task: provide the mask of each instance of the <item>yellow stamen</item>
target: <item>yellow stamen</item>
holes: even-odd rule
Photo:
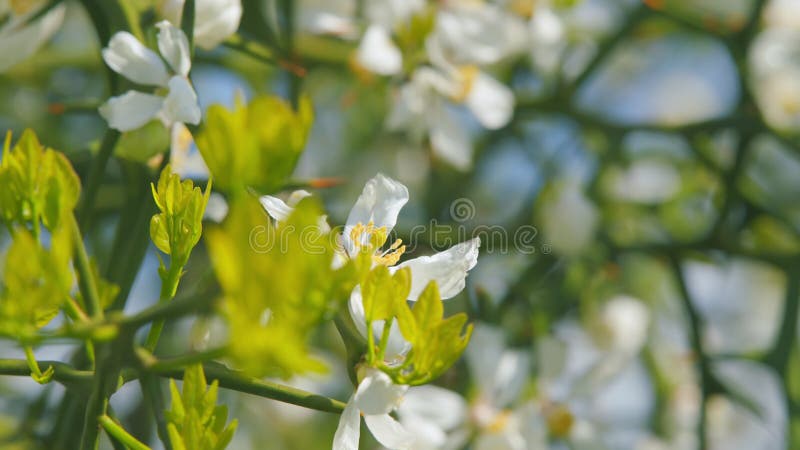
[[[39,0],[10,0],[11,9],[13,10],[16,15],[22,15],[31,11],[38,2],[39,4]]]
[[[563,405],[555,405],[550,407],[546,417],[548,429],[551,435],[558,438],[568,437],[574,423],[574,417],[568,408]]]
[[[479,70],[477,66],[473,65],[466,65],[458,68],[458,75],[461,83],[460,90],[452,97],[453,101],[461,103],[465,101],[469,95],[479,74]]]
[[[512,414],[508,411],[501,411],[496,415],[485,429],[491,433],[499,433],[505,430],[508,424]]]
[[[371,221],[365,225],[361,223],[356,224],[352,229],[350,233],[350,239],[355,246],[357,251],[361,252],[363,251],[372,253],[372,260],[376,264],[391,266],[397,263],[402,255],[405,251],[405,247],[400,239],[396,239],[387,250],[380,252],[379,250],[386,241],[388,234],[387,227],[375,227],[374,223]]]
[[[509,6],[510,10],[516,14],[524,18],[529,19],[533,16],[534,12],[534,8],[535,0],[512,0]]]

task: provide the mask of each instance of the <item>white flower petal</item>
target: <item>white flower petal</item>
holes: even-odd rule
[[[360,435],[360,413],[352,397],[348,402],[340,417],[339,423],[333,439],[332,450],[358,450]]]
[[[494,434],[483,434],[478,437],[474,444],[474,450],[525,450],[526,448],[525,441],[518,431],[508,431]]]
[[[465,422],[468,405],[465,399],[457,393],[434,385],[412,386],[405,395],[403,401],[398,408],[398,415],[403,424],[408,419],[415,418],[435,425],[446,430],[451,430]]]
[[[416,300],[430,281],[436,281],[442,299],[448,299],[455,296],[464,289],[467,272],[476,265],[480,243],[480,238],[473,239],[456,245],[445,251],[429,256],[423,256],[406,261],[391,269],[395,271],[405,267],[410,267],[412,277],[411,290],[409,294],[409,300]]]
[[[415,437],[414,446],[414,450],[439,450],[445,448],[462,448],[460,447],[446,447],[448,436],[444,430],[436,424],[421,417],[412,416],[408,417],[400,418],[401,425],[410,433]]]
[[[490,76],[483,73],[479,72],[473,81],[471,88],[465,101],[467,106],[483,126],[488,129],[497,129],[507,125],[513,114],[515,100],[512,91],[505,85]]]
[[[112,97],[104,104],[99,109],[99,113],[107,122],[109,127],[124,132],[137,129],[156,117],[163,107],[164,100],[160,97],[135,91],[130,91],[120,96]]]
[[[414,441],[414,436],[409,433],[402,425],[387,414],[381,414],[377,415],[364,415],[366,425],[372,434],[379,443],[388,449],[397,450],[410,449]]]
[[[261,196],[259,200],[262,206],[269,215],[276,221],[285,221],[293,211],[295,206],[303,199],[312,195],[311,193],[305,190],[295,190],[288,198],[286,202],[279,198],[274,196],[268,195]],[[326,216],[321,216],[321,221],[319,225],[326,224],[320,228],[329,229],[327,225]]]
[[[469,368],[469,372],[473,378],[473,382],[477,387],[480,392],[490,392],[494,385],[495,374],[501,358],[506,349],[504,331],[498,328],[478,323],[474,327],[470,344],[466,350],[466,361]]]
[[[408,190],[403,184],[379,173],[367,182],[361,194],[349,214],[346,223],[343,236],[345,247],[348,253],[352,254],[356,250],[350,240],[350,232],[357,223],[366,224],[373,221],[375,227],[386,227],[388,232],[392,230],[402,207],[407,203],[409,197]]]
[[[277,221],[285,221],[289,216],[293,210],[293,208],[286,204],[284,201],[277,197],[269,195],[265,195],[258,198],[261,204],[270,217]]]
[[[174,72],[184,77],[188,76],[191,66],[191,61],[188,38],[183,31],[165,20],[155,24],[160,29],[157,38],[159,50]]]
[[[402,69],[402,54],[392,40],[388,30],[378,25],[370,25],[362,39],[357,51],[356,56],[358,63],[368,70],[381,75],[393,75],[399,73]]]
[[[194,30],[194,40],[197,45],[207,50],[211,50],[231,36],[238,30],[243,11],[242,8],[241,0],[202,0],[197,2],[196,14]]]
[[[208,179],[209,175],[209,170],[202,156],[194,143],[191,133],[186,126],[180,123],[173,124],[171,135],[171,142],[170,163],[172,170],[182,178],[203,179]]]
[[[59,29],[63,20],[66,7],[62,4],[53,8],[42,17],[27,24],[23,23],[31,19],[30,15],[39,12],[41,8],[28,12],[22,16],[12,17],[0,28],[0,55],[4,55],[0,59],[0,74],[31,56]],[[5,14],[0,13],[0,18]]]
[[[408,386],[394,384],[389,376],[380,370],[374,369],[368,369],[367,374],[360,383],[354,395],[353,400],[360,411],[365,415],[375,415],[386,414],[393,410],[398,404],[407,390]]]
[[[204,214],[204,219],[212,221],[216,223],[221,223],[225,218],[229,210],[229,206],[226,200],[220,193],[212,192],[209,197]]]
[[[466,128],[457,121],[446,108],[442,107],[432,108],[432,113],[427,119],[430,125],[430,139],[433,150],[435,154],[458,169],[464,171],[468,170],[472,165],[472,160],[473,148]]]
[[[169,76],[162,60],[155,52],[147,48],[128,32],[122,31],[114,34],[110,40],[108,46],[102,50],[102,56],[107,65],[116,72],[136,83],[145,85],[166,86],[169,80]]]
[[[165,122],[169,125],[178,122],[191,124],[195,125],[199,124],[201,117],[201,112],[194,89],[186,78],[179,76],[173,76],[169,81],[169,92],[164,102],[164,107],[162,112]]]

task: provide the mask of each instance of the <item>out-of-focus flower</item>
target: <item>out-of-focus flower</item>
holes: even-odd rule
[[[468,64],[487,65],[494,64],[512,55],[520,53],[524,49],[528,39],[526,26],[523,18],[508,11],[497,4],[486,2],[447,2],[438,12],[436,19],[436,27],[429,39],[435,39],[442,48],[443,53],[456,64]]]
[[[300,0],[299,5],[298,18],[299,26],[303,29],[313,34],[331,35],[346,38],[354,37],[357,30],[354,21],[357,6],[355,0]]]
[[[367,368],[361,380],[355,393],[349,399],[340,419],[333,441],[333,450],[357,450],[360,438],[360,417],[363,416],[368,429],[380,444],[391,450],[408,449],[412,448],[414,437],[402,425],[389,415],[401,402],[409,386],[394,384],[389,376],[377,369]]]
[[[757,100],[767,122],[772,126],[781,130],[796,130],[800,125],[800,90],[795,82],[800,74],[800,64],[797,59],[800,54],[800,28],[777,25],[768,28],[761,32],[754,41],[750,49],[749,60],[749,70],[753,76],[751,82]]]
[[[196,125],[200,122],[201,113],[197,100],[197,96],[188,78],[191,62],[187,37],[181,30],[167,21],[157,23],[159,29],[158,38],[159,51],[173,72],[171,76],[159,55],[146,47],[128,32],[117,32],[111,39],[107,47],[102,50],[103,59],[111,69],[138,84],[158,87],[166,90],[166,96],[149,94],[131,90],[120,96],[112,97],[98,109],[100,114],[108,123],[110,127],[123,132],[137,129],[154,119],[159,119],[168,129],[177,123],[188,123]]]
[[[394,75],[400,73],[403,67],[403,59],[401,51],[392,38],[392,32],[394,28],[408,20],[416,13],[422,10],[425,6],[425,0],[376,0],[366,3],[366,14],[369,24],[362,38],[356,53],[356,62],[368,71],[383,75]]]
[[[626,169],[614,171],[609,188],[611,195],[621,200],[644,204],[660,203],[670,199],[679,191],[681,182],[680,175],[675,167],[667,162],[652,160],[639,160]]]
[[[48,6],[48,1],[28,1],[0,0],[0,56],[0,73],[4,72],[34,54],[60,28],[65,12],[65,4],[60,4],[52,8],[41,17],[29,22],[32,17]]]
[[[472,341],[466,352],[467,362],[475,387],[475,394],[469,403],[459,395],[446,389],[430,386],[411,388],[398,409],[398,416],[402,424],[417,437],[414,448],[425,449],[449,449],[462,448],[472,437],[474,448],[481,450],[545,450],[547,446],[547,434],[543,417],[521,396],[528,378],[530,361],[529,354],[523,350],[513,350],[506,347],[504,333],[501,329],[479,324],[475,329]]]
[[[464,105],[485,129],[499,129],[506,125],[512,117],[515,102],[514,95],[508,87],[482,71],[476,65],[456,66],[445,59],[436,41],[429,41],[428,51],[435,66],[419,67],[413,74],[411,80],[401,88],[394,108],[388,120],[388,127],[395,129],[409,129],[428,136],[434,153],[458,169],[465,170],[471,167],[473,150],[469,134],[465,126],[453,112],[454,105]]]
[[[195,18],[193,34],[194,42],[200,47],[210,51],[235,33],[238,29],[242,14],[242,7],[241,0],[196,0],[195,5]],[[161,13],[165,19],[174,24],[180,26],[185,0],[164,0],[161,4]]]
[[[569,256],[578,254],[590,244],[594,236],[599,220],[599,214],[597,208],[585,195],[580,181],[576,179],[569,179],[553,186],[544,192],[537,215],[546,241],[556,252]]]

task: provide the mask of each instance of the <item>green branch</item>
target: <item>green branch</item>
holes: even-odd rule
[[[271,399],[324,412],[341,413],[345,406],[343,402],[320,395],[311,393],[300,389],[247,376],[241,373],[227,368],[217,363],[208,363],[203,366],[208,381],[218,380],[220,387]],[[162,376],[177,379],[182,379],[184,373],[183,369],[172,368],[162,369],[157,368],[152,372]]]

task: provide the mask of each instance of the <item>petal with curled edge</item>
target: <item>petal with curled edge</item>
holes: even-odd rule
[[[129,91],[122,95],[110,98],[107,102],[99,107],[99,113],[107,122],[109,127],[124,132],[138,129],[157,116],[162,109],[164,101],[161,97],[134,91]]]
[[[173,76],[169,82],[169,92],[164,102],[164,107],[162,112],[165,122],[169,125],[176,123],[188,123],[194,125],[200,124],[201,116],[201,112],[195,91],[187,79],[180,76]]]
[[[412,448],[415,440],[414,436],[407,431],[400,423],[387,414],[381,414],[377,415],[364,415],[366,425],[372,434],[379,443],[388,449],[395,450],[403,450]]]
[[[146,47],[135,37],[130,32],[122,31],[114,34],[110,40],[108,46],[102,50],[102,58],[111,69],[133,82],[144,85],[166,86],[169,80],[167,69],[158,54]]]
[[[354,402],[360,411],[365,415],[376,415],[387,414],[395,408],[398,404],[407,390],[409,386],[394,384],[389,376],[380,370],[369,368],[365,376],[360,383],[354,395]]]
[[[480,238],[473,239],[456,245],[445,251],[429,256],[424,256],[412,259],[390,268],[393,272],[408,266],[411,270],[412,280],[409,300],[416,300],[430,281],[436,281],[442,299],[452,298],[463,290],[465,286],[467,273],[477,264],[478,250],[480,246]]]
[[[393,75],[399,73],[402,69],[402,54],[392,40],[389,31],[382,26],[374,25],[370,25],[363,37],[356,53],[356,59],[358,63],[369,71],[382,75]]]
[[[356,247],[349,237],[354,226],[360,223],[365,225],[372,222],[376,228],[385,227],[388,234],[394,228],[400,211],[407,202],[409,197],[408,189],[403,184],[380,173],[367,182],[361,194],[348,215],[342,238],[345,250],[351,255],[355,253]]]
[[[188,76],[191,66],[191,61],[188,38],[182,30],[173,25],[168,21],[164,20],[156,24],[159,30],[157,38],[159,51],[175,73],[184,77]]]

